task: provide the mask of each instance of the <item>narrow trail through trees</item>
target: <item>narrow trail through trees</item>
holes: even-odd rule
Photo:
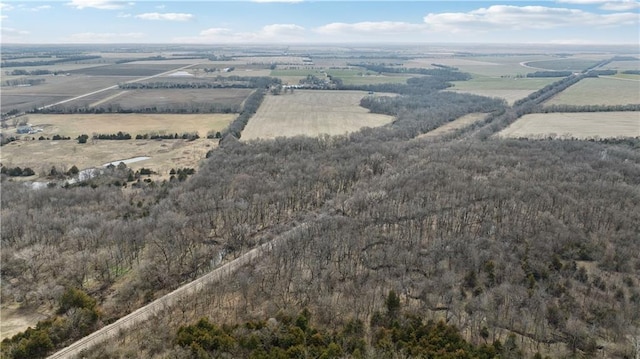
[[[240,268],[257,260],[261,257],[270,253],[278,246],[284,243],[292,237],[308,228],[308,224],[301,224],[282,234],[274,239],[248,251],[239,257],[215,269],[209,273],[191,282],[184,285],[170,293],[138,309],[115,322],[87,336],[49,356],[48,359],[61,358],[72,358],[95,345],[114,337],[120,332],[144,321],[156,314],[179,303],[183,299],[199,292],[208,285],[230,277]]]

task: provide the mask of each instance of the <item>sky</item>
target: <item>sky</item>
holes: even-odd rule
[[[0,3],[1,43],[51,44],[74,43],[162,43],[191,44],[287,44],[342,43],[450,43],[551,44],[640,44],[640,1],[630,0],[461,1],[450,0],[394,1],[257,0],[215,1],[125,1],[103,0],[19,1],[4,1]]]

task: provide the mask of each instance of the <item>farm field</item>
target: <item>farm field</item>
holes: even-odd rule
[[[236,107],[239,109],[242,103],[253,91],[252,89],[241,89],[230,88],[226,89],[154,89],[132,90],[121,91],[104,100],[97,104],[94,101],[93,105],[105,108],[112,107],[117,107],[129,110],[137,110],[156,107],[161,110],[165,109],[169,111],[179,109],[198,109],[202,112],[208,112],[213,105],[221,105],[227,107]],[[121,95],[126,92],[126,96]]]
[[[525,115],[497,134],[498,137],[517,138],[525,137],[530,138],[541,138],[550,137],[569,138],[573,137],[582,139],[597,138],[635,137],[640,136],[640,113],[628,111],[629,112],[594,112],[533,114]]]
[[[89,141],[85,144],[79,144],[76,140],[53,141],[16,141],[2,147],[2,152],[0,156],[2,164],[9,167],[18,166],[22,168],[29,167],[34,170],[38,177],[43,177],[54,166],[59,170],[66,171],[74,165],[81,170],[92,168],[99,168],[110,162],[145,156],[150,158],[146,160],[128,164],[127,166],[135,171],[141,168],[149,168],[158,173],[160,179],[169,178],[169,171],[173,168],[199,168],[199,162],[205,158],[207,152],[218,145],[218,140],[203,138],[191,141],[179,139],[175,140],[105,140]]]
[[[439,64],[458,68],[461,72],[467,72],[471,74],[475,77],[494,77],[524,75],[535,70],[523,66],[522,63],[534,59],[547,59],[551,57],[547,55],[533,55],[529,56],[484,56],[462,57],[443,57],[423,58],[411,60],[405,63],[405,67],[418,67],[433,68],[432,64]]]
[[[151,76],[175,69],[183,64],[179,64],[163,63],[161,64],[140,64],[132,63],[116,64],[97,67],[92,67],[69,71],[73,74],[78,74],[90,76],[123,76],[136,77]]]
[[[491,97],[496,97],[505,99],[509,104],[513,104],[517,100],[523,98],[547,85],[558,80],[554,78],[499,78],[481,77],[479,78],[474,78],[468,81],[462,81],[454,82],[454,87],[447,89],[447,91],[452,91],[468,93]]]
[[[2,87],[2,112],[6,112],[9,109],[16,109],[24,111],[50,104],[69,98],[112,86],[118,83],[135,79],[135,77],[116,78],[108,76],[84,76],[73,75],[69,76],[47,76],[45,82],[39,85],[26,87]]]
[[[555,96],[545,103],[545,105],[558,105],[562,104],[573,105],[613,105],[640,104],[640,81],[632,79],[628,79],[611,77],[600,77],[598,78],[586,78],[577,83]]]
[[[441,136],[452,132],[458,129],[460,129],[482,120],[486,118],[487,115],[483,113],[472,113],[461,117],[455,120],[445,124],[429,132],[420,135],[416,137],[416,139],[427,138],[432,138]]]
[[[628,70],[640,70],[640,60],[635,60],[633,61],[613,61],[609,63],[602,67],[604,69],[609,69],[616,70],[620,72]]]
[[[120,131],[127,133],[134,137],[138,134],[152,133],[167,134],[190,132],[198,132],[201,137],[205,137],[208,131],[214,130],[219,131],[226,127],[237,116],[233,114],[30,114],[27,121],[35,128],[43,128],[42,132],[34,136],[52,136],[56,134],[73,138],[83,134],[91,135],[95,133],[110,134]],[[121,141],[107,141],[116,145]],[[10,133],[16,130],[11,128]]]
[[[271,139],[282,136],[295,136],[299,135],[314,136],[325,134],[338,135],[356,131],[363,127],[372,127],[381,126],[391,122],[394,117],[377,114],[372,114],[366,109],[358,105],[360,101],[367,93],[360,91],[324,91],[298,90],[292,94],[273,96],[267,96],[255,115],[251,119],[242,134],[242,141],[257,139]]]
[[[539,69],[545,70],[558,71],[569,71],[578,72],[583,71],[597,64],[600,61],[595,59],[579,58],[575,58],[563,58],[551,60],[533,61],[527,62],[526,65],[532,67]]]

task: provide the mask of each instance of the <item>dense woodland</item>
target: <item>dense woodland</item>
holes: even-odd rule
[[[44,325],[33,340],[51,339],[51,348],[68,344],[83,334],[63,329],[78,321],[97,327],[109,323],[160,296],[292,228],[305,227],[267,256],[181,305],[88,354],[92,357],[235,357],[193,342],[193,333],[205,330],[241,344],[228,347],[247,357],[306,357],[298,352],[260,356],[246,351],[268,332],[256,332],[269,325],[306,341],[312,327],[325,338],[318,354],[331,350],[325,357],[434,357],[410,350],[417,333],[455,332],[438,345],[458,345],[466,353],[482,349],[490,357],[634,357],[640,334],[640,167],[639,139],[611,143],[569,140],[499,140],[491,136],[525,113],[533,112],[552,94],[582,79],[582,75],[568,76],[508,108],[502,100],[443,92],[448,80],[434,75],[411,80],[405,85],[388,85],[402,96],[365,99],[362,104],[373,111],[397,116],[392,125],[374,129],[368,128],[346,136],[310,138],[298,137],[244,143],[236,140],[266,93],[257,90],[247,101],[243,114],[223,133],[221,143],[188,180],[144,186],[131,190],[105,185],[33,190],[19,183],[2,182],[2,297],[29,306],[47,305],[57,310],[58,331]],[[419,140],[414,137],[472,111],[491,113],[484,122],[438,140]],[[3,353],[17,358],[33,339],[24,337],[2,343]],[[359,352],[337,339],[357,322]],[[65,307],[69,293],[84,299],[83,292],[95,300]],[[305,310],[306,325],[295,330],[291,320]],[[312,342],[304,342],[303,351],[315,350]],[[391,293],[397,293],[396,304],[389,306]],[[398,321],[388,321],[390,307]],[[247,348],[241,341],[255,340]]]

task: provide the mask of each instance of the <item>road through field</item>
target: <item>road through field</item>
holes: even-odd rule
[[[105,88],[87,93],[68,99],[63,100],[55,103],[43,106],[37,109],[40,110],[48,108],[73,101],[82,98],[103,92],[110,90],[117,89],[120,85],[114,85]],[[183,70],[201,63],[194,63],[196,64],[191,64],[178,68],[154,75],[144,77],[137,79],[131,80],[124,83],[134,83],[138,82],[143,81],[157,77],[164,76],[177,71]]]
[[[269,253],[295,235],[306,230],[308,226],[305,224],[301,224],[270,241],[260,245],[237,258],[215,269],[209,273],[183,286],[139,309],[111,324],[83,338],[50,356],[49,359],[66,358],[72,358],[93,346],[112,338],[122,331],[146,320],[163,310],[169,308],[178,303],[184,298],[194,295],[203,289],[209,284],[231,277],[239,268],[252,262]]]

